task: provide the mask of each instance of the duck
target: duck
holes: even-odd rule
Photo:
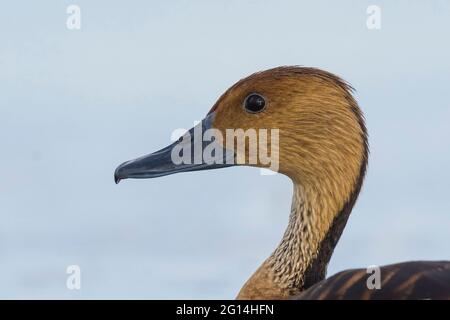
[[[118,166],[114,173],[115,182],[131,178],[135,179],[152,178],[193,171],[215,169],[243,165],[273,170],[273,164],[263,160],[244,138],[244,147],[239,147],[237,134],[228,139],[227,130],[253,131],[258,140],[266,140],[265,147],[260,147],[277,163],[276,172],[288,176],[293,184],[292,203],[286,230],[277,247],[243,285],[236,298],[244,300],[262,299],[266,300],[351,299],[450,299],[450,261],[411,261],[379,267],[380,283],[375,288],[368,285],[370,275],[365,268],[346,270],[326,279],[327,267],[363,185],[369,158],[368,134],[363,113],[354,97],[354,90],[351,85],[335,74],[317,68],[298,66],[282,66],[254,73],[238,81],[221,95],[201,122],[173,143],[159,151],[125,162]],[[210,130],[215,132],[214,139],[200,139],[192,138],[199,130],[203,132]],[[269,130],[276,139],[263,139],[263,130]],[[212,151],[209,157],[191,150],[206,151],[207,147]]]

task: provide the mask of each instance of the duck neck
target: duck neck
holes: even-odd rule
[[[339,239],[355,200],[351,200],[343,206],[333,202],[322,200],[331,198],[319,193],[318,188],[306,188],[299,184],[294,184],[294,192],[288,226],[279,245],[272,254],[261,266],[246,283],[238,295],[237,299],[286,299],[306,289],[325,278],[327,266],[333,251]]]

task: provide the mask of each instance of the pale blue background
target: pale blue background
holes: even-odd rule
[[[364,188],[329,267],[329,275],[343,269],[415,259],[450,259],[450,149],[450,3],[446,1],[175,1],[170,3],[144,1],[3,1],[0,13],[0,298],[233,298],[245,280],[277,245],[287,224],[291,197],[291,182],[283,176],[260,176],[258,169],[238,168],[171,176],[155,180],[113,182],[113,172],[118,163],[165,146],[175,128],[187,128],[204,116],[219,95],[237,80],[253,72],[275,66],[297,64],[320,67],[343,76],[357,89],[356,97],[366,114],[371,146],[370,166]],[[77,263],[82,269],[82,290],[66,290],[66,266]],[[82,30],[66,30],[66,7],[74,2],[82,9]],[[382,8],[382,28],[377,32],[366,28],[366,7],[376,3]]]

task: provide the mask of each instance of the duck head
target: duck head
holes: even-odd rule
[[[202,122],[170,146],[149,155],[123,163],[115,170],[115,182],[128,178],[152,178],[180,172],[221,168],[237,165],[247,165],[272,169],[291,178],[294,183],[293,218],[280,246],[247,283],[241,291],[240,298],[274,298],[287,297],[323,277],[328,261],[359,191],[364,174],[367,160],[367,136],[362,114],[352,95],[352,89],[348,84],[333,74],[315,68],[293,67],[279,67],[253,74],[237,82],[220,97]],[[213,137],[195,139],[196,130],[204,132],[213,129]],[[265,295],[261,293],[267,285],[275,295]],[[337,216],[345,221],[336,227]],[[210,157],[204,157],[206,150]]]
[[[115,183],[128,178],[154,178],[182,172],[213,169],[241,165],[273,168],[298,183],[322,183],[334,176],[335,180],[346,179],[349,183],[348,188],[340,181],[339,186],[348,189],[357,180],[365,149],[366,133],[361,113],[351,94],[351,88],[344,81],[329,73],[318,69],[297,67],[279,67],[254,74],[236,83],[221,96],[200,124],[190,130],[176,142],[154,153],[121,164],[115,171]],[[185,151],[190,151],[190,155],[183,157]],[[197,137],[196,129],[202,136]],[[263,155],[270,159],[263,160]]]

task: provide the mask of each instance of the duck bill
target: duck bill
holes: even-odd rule
[[[216,129],[212,129],[212,122],[214,118],[214,113],[210,113],[204,120],[184,134],[178,141],[154,153],[132,160],[125,162],[119,166],[115,171],[114,178],[117,185],[121,180],[130,178],[137,179],[155,178],[177,173],[193,171],[217,169],[232,166],[234,165],[234,152],[223,147],[219,139]]]

